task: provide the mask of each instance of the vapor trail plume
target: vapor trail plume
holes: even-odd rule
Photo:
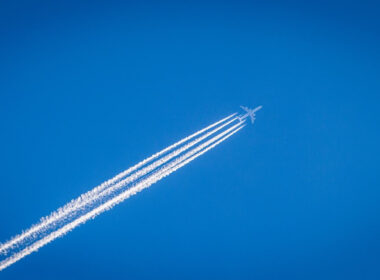
[[[0,245],[0,254],[5,254],[10,249],[21,244],[28,238],[33,238],[33,235],[67,215],[81,207],[91,202],[96,199],[97,195],[129,174],[137,170],[141,167],[154,160],[184,143],[222,123],[236,115],[236,112],[223,119],[214,123],[171,145],[157,153],[149,157],[128,169],[120,173],[114,177],[82,195],[78,198],[71,201],[48,216],[41,219],[40,223],[33,226],[21,234],[14,237],[6,243]],[[154,169],[145,169],[146,173],[141,172],[139,177],[153,170]],[[205,138],[192,144],[194,145]],[[213,132],[214,133],[220,129],[218,129]],[[233,121],[237,119],[234,117]],[[232,122],[231,119],[228,124]],[[187,149],[191,147],[191,144]],[[167,161],[163,161],[162,164]],[[207,134],[211,135],[212,133]],[[136,176],[132,178],[136,178]]]
[[[126,185],[133,182],[149,173],[157,168],[162,165],[168,162],[179,155],[217,132],[238,119],[234,118],[229,121],[221,125],[209,132],[197,138],[191,142],[165,156],[155,161],[151,164],[141,169],[129,176],[110,186],[101,192],[91,198],[87,202],[87,204],[94,202],[108,195]],[[80,210],[85,204],[79,204],[74,207],[73,211]]]
[[[95,217],[103,212],[108,210],[131,196],[144,189],[149,187],[156,182],[167,176],[208,151],[234,134],[244,127],[243,122],[237,124],[190,151],[174,160],[166,165],[158,171],[147,177],[132,187],[115,197],[105,202],[89,212],[81,216],[75,220],[65,225],[61,228],[51,233],[45,237],[35,242],[21,251],[9,257],[0,263],[0,271],[11,265],[26,256],[42,247],[57,238],[62,236],[76,227]]]

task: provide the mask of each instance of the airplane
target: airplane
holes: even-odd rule
[[[257,107],[253,109],[249,109],[249,108],[244,106],[240,106],[246,113],[243,115],[238,117],[240,122],[241,121],[242,121],[248,117],[250,117],[252,124],[254,123],[255,119],[255,112],[256,112],[262,108],[261,104],[260,106]]]

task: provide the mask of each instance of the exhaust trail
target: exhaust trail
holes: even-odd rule
[[[96,208],[81,216],[77,219],[65,225],[61,228],[51,233],[45,237],[35,242],[21,251],[12,255],[0,263],[0,271],[13,264],[19,260],[37,250],[57,238],[62,236],[76,227],[86,222],[87,220],[92,219],[103,212],[109,210],[126,199],[148,187],[179,169],[216,146],[240,130],[245,126],[243,121],[228,129],[199,146],[174,160],[163,167],[158,171],[148,176],[140,182],[117,196],[105,202]]]
[[[39,223],[33,226],[21,234],[14,237],[6,243],[0,245],[0,254],[6,254],[8,250],[18,246],[41,230],[63,218],[67,215],[78,209],[78,207],[82,207],[92,202],[97,199],[97,195],[119,181],[124,177],[140,168],[148,163],[190,140],[235,116],[236,112],[190,135],[147,158],[128,169],[120,173],[111,179],[106,181],[100,185],[82,195],[78,198],[71,201],[48,216],[41,219]],[[141,177],[154,169],[145,169],[146,173],[142,172],[140,174]],[[193,141],[193,145],[188,145],[187,149],[205,139],[205,137],[197,142]],[[224,127],[237,119],[236,116],[234,119],[229,121],[228,124],[224,124]],[[215,133],[222,128],[212,130]],[[169,156],[167,160],[172,159]],[[163,161],[161,164],[165,163],[167,161]],[[208,132],[208,136],[212,134]],[[185,149],[180,152],[186,151]],[[135,175],[134,179],[137,179]]]
[[[223,124],[211,131],[198,138],[182,147],[172,152],[166,156],[156,161],[142,169],[141,169],[129,176],[119,181],[121,184],[117,183],[104,190],[97,195],[91,198],[87,203],[87,205],[101,199],[106,196],[111,194],[115,191],[128,184],[133,182],[151,172],[160,166],[168,162],[182,153],[206,139],[220,130],[224,128],[233,122],[237,120],[237,118],[234,118],[229,121]],[[75,209],[72,210],[77,212],[80,208],[86,205],[81,204],[75,205]]]
[[[124,179],[113,185],[95,197],[94,197],[92,201],[93,203],[101,201],[105,197],[115,191],[126,186],[130,183],[135,181],[149,172],[152,171],[166,162],[174,158],[184,151],[195,145],[208,137],[236,120],[236,117],[228,122],[220,126],[208,133],[198,138],[192,142],[180,148],[168,155],[168,158],[160,159],[153,163],[149,166],[137,172],[137,176],[133,175]],[[34,236],[40,236],[46,234],[50,230],[54,229],[54,227],[61,226],[58,224],[66,222],[64,220],[69,218],[67,215],[59,218],[49,224],[41,224],[38,231],[35,231],[34,235],[31,236],[32,243]],[[191,153],[198,151],[217,139],[218,139],[242,123],[238,123],[210,140],[195,148]],[[72,212],[72,216],[74,216],[75,212],[79,212],[84,209],[77,208]],[[25,244],[21,242],[18,244],[20,248]]]

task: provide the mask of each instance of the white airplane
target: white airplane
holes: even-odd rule
[[[239,116],[239,121],[242,121],[248,117],[250,117],[252,124],[254,123],[255,119],[255,112],[256,112],[262,108],[262,106],[261,105],[253,109],[248,109],[250,108],[243,106],[239,106],[247,113],[243,114],[245,115]]]

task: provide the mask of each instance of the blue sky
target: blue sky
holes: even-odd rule
[[[254,106],[263,105],[254,126],[249,126],[218,147],[167,178],[0,273],[0,279],[211,279],[379,279],[380,232],[379,179],[379,138],[380,70],[379,5],[373,1],[335,1],[247,2],[236,1],[191,3],[145,2],[138,4],[90,1],[57,3],[18,1],[0,4],[0,132],[0,242],[6,240],[73,198],[171,143],[237,110],[239,105]]]

